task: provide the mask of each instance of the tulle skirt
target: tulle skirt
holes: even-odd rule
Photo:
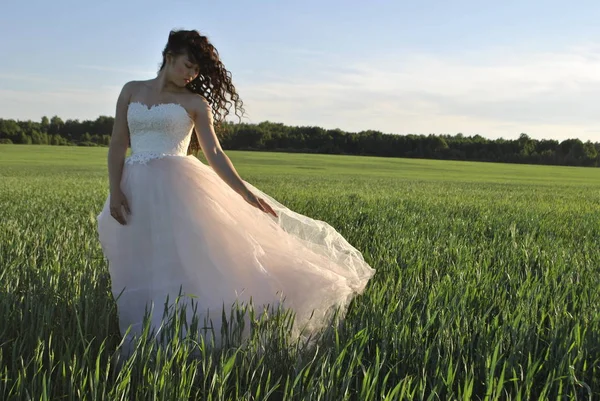
[[[113,294],[116,300],[121,334],[133,337],[140,336],[144,317],[148,312],[153,331],[164,326],[165,308],[176,301],[181,306],[184,301],[195,305],[194,315],[205,330],[209,321],[214,343],[219,344],[223,311],[237,304],[250,302],[254,307],[267,305],[292,310],[294,315],[293,334],[310,335],[328,324],[332,310],[342,317],[353,296],[362,292],[375,271],[364,260],[362,254],[350,244],[329,224],[294,212],[250,184],[245,183],[256,195],[263,198],[278,214],[277,218],[250,205],[224,182],[209,166],[192,156],[169,156],[151,160],[146,164],[125,164],[120,187],[127,198],[131,211],[126,225],[120,225],[109,213],[109,196],[97,218],[99,240],[108,263]]]

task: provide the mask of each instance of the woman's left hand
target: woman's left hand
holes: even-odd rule
[[[279,217],[276,213],[272,208],[266,201],[259,197],[258,197],[250,191],[245,194],[244,198],[248,203],[262,211],[269,214],[273,215],[275,217]]]

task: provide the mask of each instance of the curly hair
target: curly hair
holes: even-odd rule
[[[220,59],[218,51],[210,42],[207,37],[202,35],[197,30],[171,30],[169,36],[168,41],[162,53],[163,58],[160,70],[164,69],[167,54],[177,55],[187,54],[191,62],[199,65],[199,74],[195,79],[187,84],[186,88],[190,91],[204,97],[212,108],[214,123],[216,130],[229,114],[229,109],[234,106],[235,114],[240,120],[245,113],[242,102],[232,82],[232,74],[225,67]],[[193,134],[187,154],[195,154],[201,149],[197,137]]]

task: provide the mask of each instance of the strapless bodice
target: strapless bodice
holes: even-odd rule
[[[133,102],[128,105],[127,120],[130,134],[131,154],[126,160],[126,164],[141,163],[146,164],[149,160],[166,156],[185,156],[190,142],[194,124],[184,107],[176,103],[162,103],[149,107],[141,102]]]

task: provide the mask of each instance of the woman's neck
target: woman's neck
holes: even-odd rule
[[[170,82],[167,78],[167,74],[166,74],[164,69],[159,72],[159,74],[155,79],[152,84],[152,90],[157,94],[168,92],[172,93],[173,92],[180,92],[181,90]]]

